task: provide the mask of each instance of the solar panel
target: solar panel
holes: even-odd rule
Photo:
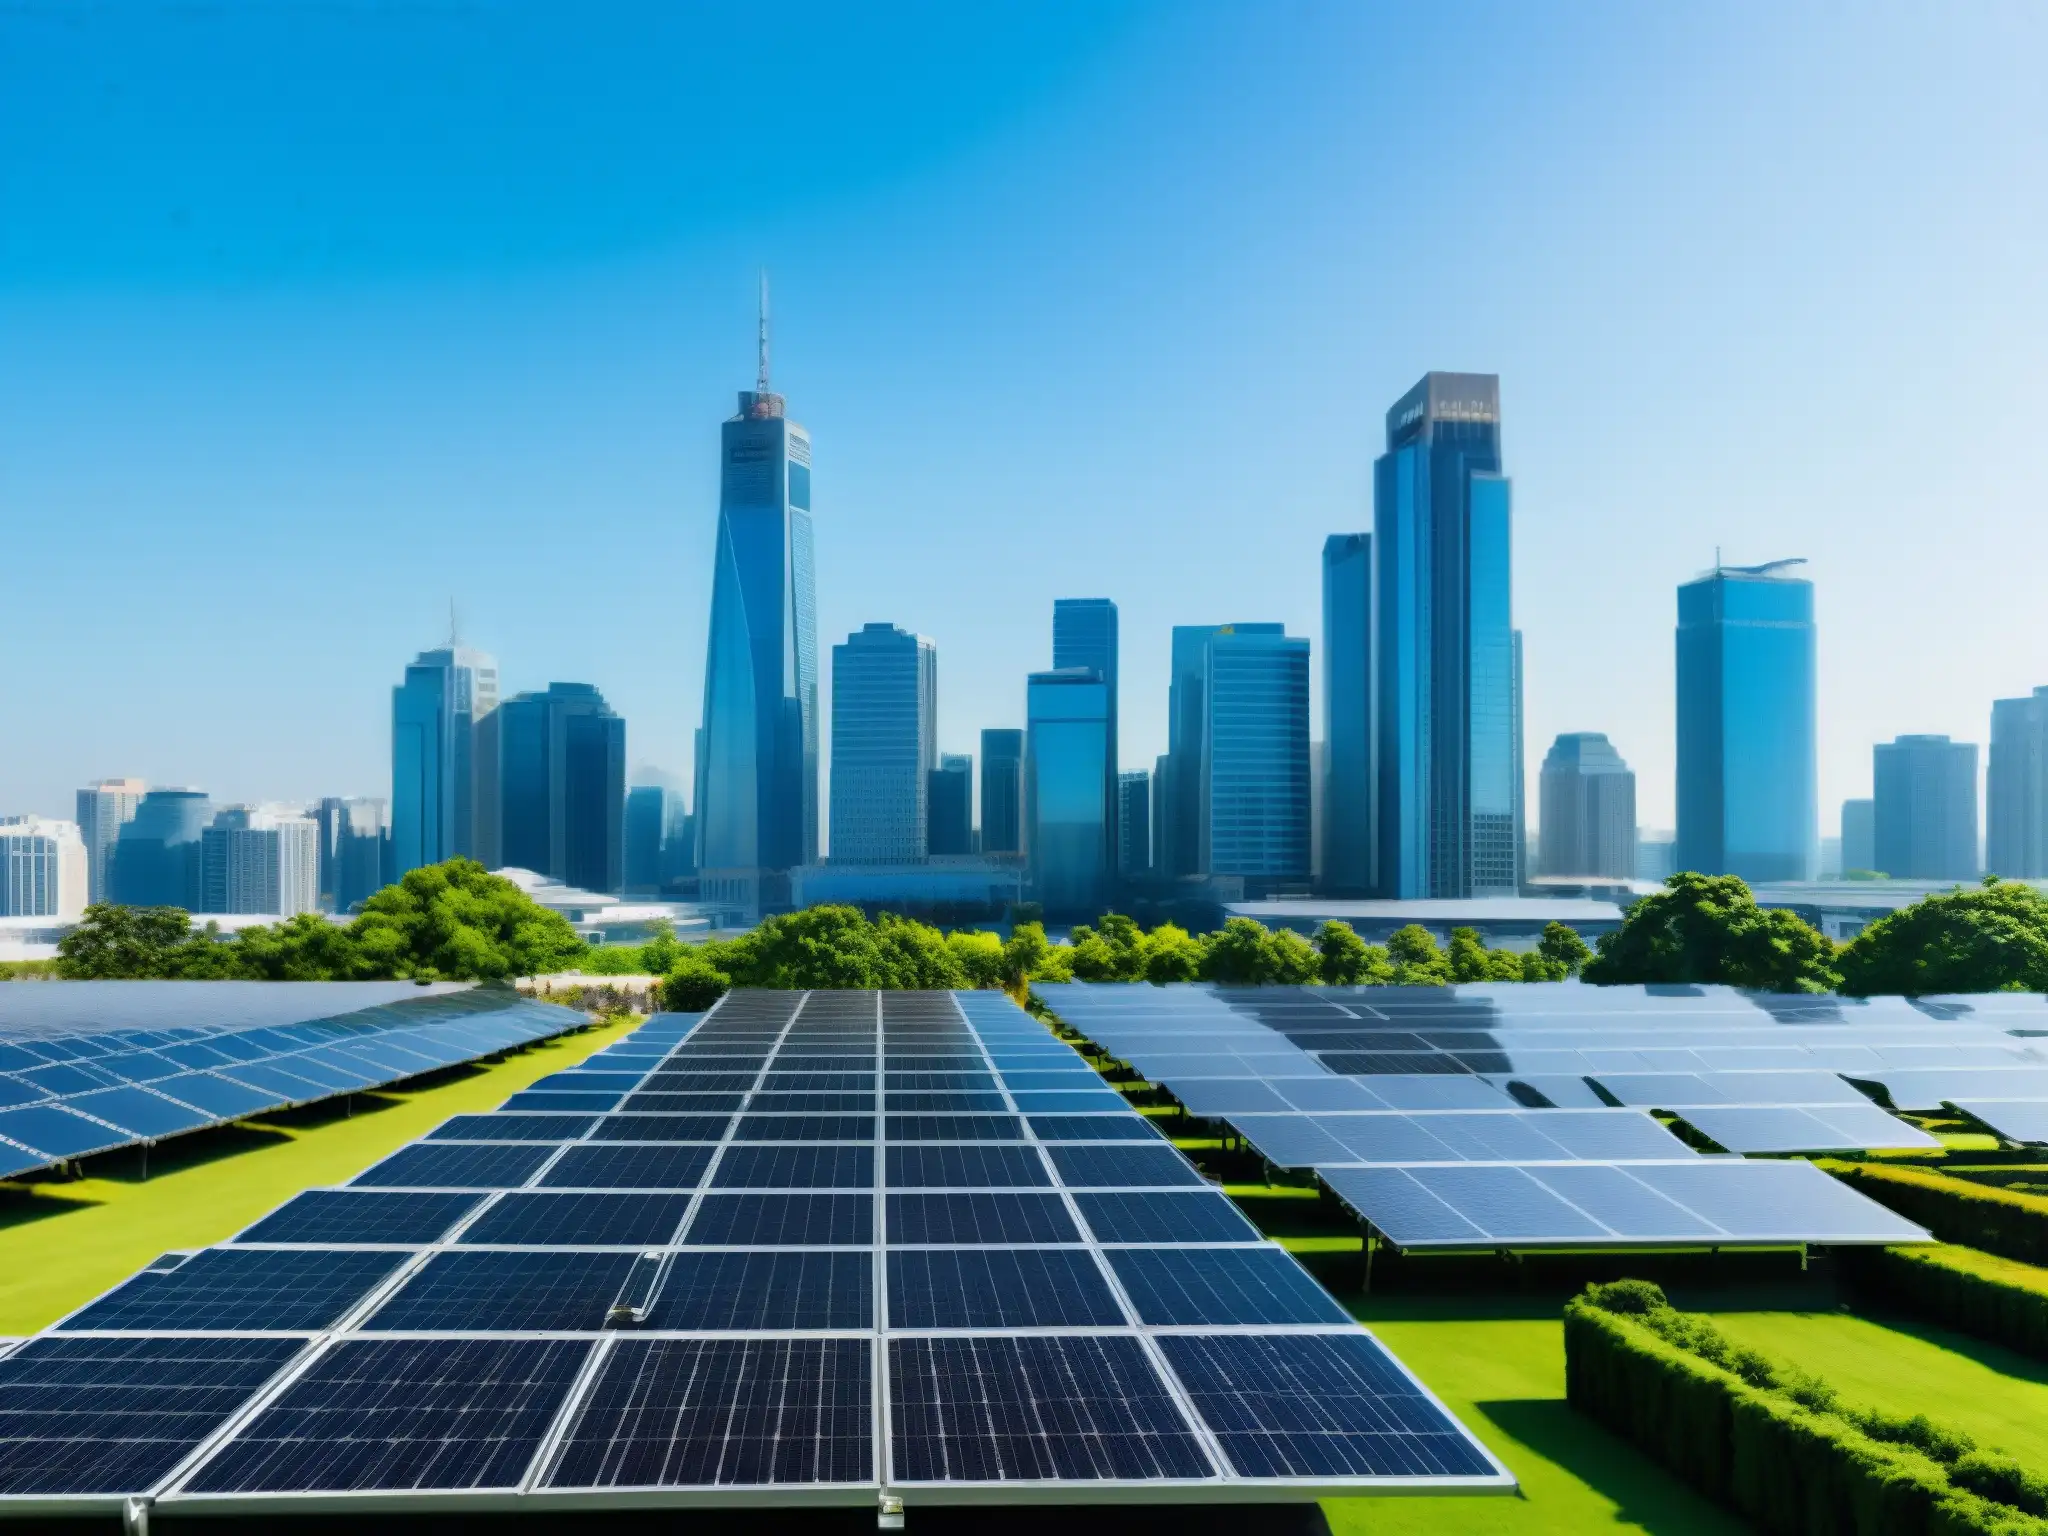
[[[486,1197],[473,1193],[352,1190],[336,1191],[319,1190],[302,1193],[280,1209],[237,1236],[238,1243],[295,1244],[433,1244]]]
[[[428,1133],[427,1141],[526,1141],[545,1142],[575,1140],[585,1134],[596,1121],[594,1116],[579,1115],[497,1113],[464,1115],[452,1118]]]
[[[955,1145],[937,1144],[900,1144],[887,1147],[887,1183],[893,1189],[918,1188],[989,1188],[1050,1186],[1052,1182],[1038,1153],[1029,1147],[1000,1144]]]
[[[473,1188],[512,1188],[523,1184],[557,1152],[554,1146],[438,1143],[419,1143],[401,1150],[350,1181],[354,1187]]]
[[[1810,1107],[1700,1106],[1683,1110],[1682,1118],[1722,1147],[1739,1153],[1776,1153],[1903,1148],[1939,1148],[1940,1141],[1868,1102],[1858,1105],[1827,1105]]]
[[[719,1188],[867,1188],[874,1183],[872,1146],[792,1144],[729,1146],[713,1172],[712,1185]]]
[[[1032,1135],[1041,1141],[1074,1140],[1078,1141],[1119,1140],[1149,1142],[1163,1138],[1145,1117],[1125,1112],[1120,1114],[1032,1115],[1027,1118]]]
[[[1054,1144],[1047,1149],[1064,1183],[1072,1188],[1204,1185],[1202,1177],[1178,1151],[1169,1146],[1066,1144]]]
[[[638,1145],[626,1144],[569,1146],[539,1181],[543,1188],[626,1189],[683,1189],[695,1187],[712,1160],[713,1148],[707,1145],[655,1143]]]
[[[2048,1100],[2039,1101],[1967,1099],[1951,1101],[1956,1108],[1989,1126],[2007,1140],[2022,1144],[2048,1143]]]
[[[1089,1252],[1076,1248],[1020,1248],[1016,1249],[901,1249],[888,1254],[889,1325],[896,1329],[1120,1326],[1125,1317]]]
[[[846,1245],[870,1246],[873,1241],[873,1200],[869,1194],[724,1194],[714,1193],[703,1196],[684,1240],[690,1244],[760,1247],[783,1246]]]
[[[1083,1191],[1073,1198],[1098,1243],[1221,1243],[1259,1240],[1260,1234],[1235,1206],[1219,1193]]]
[[[599,1329],[634,1264],[635,1254],[623,1252],[442,1251],[437,1253],[367,1320],[366,1328],[394,1332],[441,1332],[511,1330],[558,1331]]]
[[[1062,1199],[1055,1194],[1036,1192],[982,1192],[978,1193],[892,1193],[888,1198],[888,1231],[892,1245],[958,1245],[1080,1242],[1080,1235]]]
[[[1155,1325],[1219,1325],[1345,1323],[1350,1318],[1290,1255],[1273,1246],[1208,1248],[1121,1248],[1111,1251],[1109,1260],[1142,1322]]]
[[[714,1143],[723,1138],[731,1121],[726,1115],[677,1115],[611,1114],[598,1119],[589,1134],[591,1141],[703,1142]]]
[[[759,1252],[717,1251],[682,1252],[672,1259],[648,1315],[654,1328],[692,1331],[858,1329],[873,1328],[873,1262],[866,1252],[786,1250]]]
[[[296,1331],[327,1328],[399,1265],[404,1255],[389,1251],[213,1248],[201,1251],[167,1268],[152,1267],[58,1325],[65,1331]]]

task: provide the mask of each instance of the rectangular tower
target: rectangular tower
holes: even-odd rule
[[[1994,700],[1988,758],[1986,864],[1989,871],[2008,878],[2034,879],[2048,876],[2048,687],[2040,687],[2028,696]]]
[[[1151,800],[1152,774],[1146,770],[1120,772],[1118,779],[1118,874],[1126,880],[1144,879],[1152,873],[1152,823]]]
[[[1978,874],[1977,745],[1952,741],[1945,735],[1901,735],[1891,743],[1873,747],[1873,868],[1897,879],[1967,881]]]
[[[932,641],[886,623],[869,623],[834,648],[830,837],[832,858],[848,862],[904,862],[922,860],[928,850],[929,776],[936,768],[936,650]]]
[[[1522,857],[1517,639],[1511,615],[1511,485],[1502,472],[1498,378],[1491,375],[1430,373],[1386,415],[1387,450],[1374,465],[1374,742],[1376,886],[1383,897],[1399,899],[1514,895],[1520,888]]]
[[[1022,778],[1025,732],[1012,728],[988,728],[981,732],[981,851],[986,854],[1014,854],[1022,851]]]
[[[1108,689],[1094,668],[1079,667],[1030,674],[1027,683],[1027,739],[1025,763],[1025,841],[1033,889],[1050,917],[1087,917],[1099,912],[1107,899],[1116,851],[1110,837],[1112,796],[1102,769],[1108,753]]]
[[[1606,737],[1601,733],[1565,733],[1557,737],[1545,759],[1540,774],[1539,868],[1541,874],[1559,876],[1595,876],[1623,880],[1636,878],[1635,776]]]
[[[1202,768],[1209,717],[1206,696],[1209,640],[1220,633],[1281,636],[1285,626],[1275,623],[1173,627],[1171,643],[1168,713],[1168,750],[1154,792],[1161,804],[1163,838],[1155,842],[1154,865],[1166,879],[1192,877],[1208,873],[1203,866],[1201,821]]]
[[[1203,750],[1199,768],[1199,862],[1203,873],[1243,878],[1248,896],[1306,882],[1310,870],[1309,641],[1280,634],[1253,631],[1225,629],[1211,637],[1205,649]]]
[[[626,725],[592,684],[555,682],[544,691],[520,693],[501,707],[499,729],[499,798],[502,820],[501,840],[506,865],[539,873],[579,889],[616,894],[624,888],[624,826]]]
[[[109,901],[108,859],[123,824],[132,819],[148,785],[136,778],[101,779],[76,792],[77,824],[87,856],[87,887],[90,902]]]
[[[1331,894],[1363,896],[1374,889],[1371,732],[1372,676],[1372,567],[1370,534],[1330,534],[1323,549],[1323,772],[1321,794],[1321,887]]]
[[[1053,670],[1085,667],[1095,670],[1107,686],[1108,728],[1107,789],[1112,816],[1111,837],[1116,840],[1119,712],[1119,619],[1117,605],[1108,598],[1055,599],[1053,635]]]
[[[477,727],[498,705],[498,672],[493,656],[452,644],[421,653],[405,672],[404,681],[393,690],[392,741],[392,827],[394,878],[421,866],[478,854]]]
[[[963,754],[941,754],[938,768],[928,776],[928,851],[934,855],[966,855],[973,852],[972,831],[972,801],[973,757]]]

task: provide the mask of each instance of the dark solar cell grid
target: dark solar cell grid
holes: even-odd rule
[[[235,1239],[242,1243],[337,1244],[432,1244],[485,1198],[482,1194],[445,1192],[315,1191],[302,1193]]]
[[[621,1341],[606,1361],[546,1481],[553,1487],[712,1486],[862,1482],[873,1479],[870,1346],[867,1340],[630,1340]]]
[[[463,1245],[572,1246],[661,1245],[671,1241],[689,1207],[688,1194],[600,1193],[528,1193],[507,1195],[464,1230]]]
[[[1096,1187],[1108,1188],[1185,1185],[1203,1186],[1204,1180],[1179,1152],[1169,1146],[1120,1145],[1100,1146],[1067,1143],[1051,1145],[1048,1150],[1064,1184],[1071,1188]]]
[[[874,1085],[874,1072],[805,1071],[771,1071],[762,1082],[762,1090],[770,1092],[871,1092]]]
[[[358,1250],[278,1250],[221,1248],[203,1250],[170,1270],[146,1270],[61,1325],[65,1331],[164,1331],[193,1330],[294,1331],[320,1329],[332,1324],[407,1258],[402,1252]]]
[[[875,1128],[874,1116],[750,1113],[740,1117],[732,1131],[735,1142],[872,1142]]]
[[[890,1188],[965,1188],[1046,1187],[1052,1183],[1037,1151],[1027,1146],[1000,1144],[958,1145],[932,1144],[900,1144],[887,1147],[887,1182]]]
[[[188,1487],[205,1492],[516,1487],[592,1345],[575,1340],[430,1340],[345,1340],[332,1349],[201,1468]]]
[[[917,1115],[891,1114],[887,1116],[886,1134],[889,1141],[1021,1141],[1025,1139],[1023,1123],[1018,1116],[1005,1114],[931,1114]]]
[[[569,1148],[542,1178],[540,1187],[570,1189],[693,1189],[710,1163],[714,1149],[702,1144],[608,1145],[582,1145]]]
[[[1253,1248],[1122,1248],[1110,1252],[1110,1261],[1141,1322],[1158,1326],[1347,1323],[1350,1316],[1287,1254],[1271,1245]]]
[[[873,1261],[865,1251],[815,1251],[786,1249],[766,1252],[685,1251],[675,1255],[660,1286],[648,1323],[654,1328],[691,1331],[858,1329],[873,1327]]]
[[[1088,1250],[1076,1248],[1021,1248],[1017,1249],[895,1249],[888,1254],[889,1324],[895,1328],[1009,1328],[1063,1326],[1121,1326],[1126,1319]]]
[[[305,1345],[299,1339],[42,1337],[0,1359],[0,1495],[125,1492],[152,1487]]]
[[[406,1332],[595,1330],[601,1326],[637,1257],[630,1252],[438,1252],[369,1318],[366,1329]]]
[[[995,1092],[900,1092],[891,1090],[886,1096],[886,1108],[893,1112],[955,1113],[974,1112],[1007,1112],[1010,1107],[1002,1095]]]
[[[350,1181],[354,1187],[478,1188],[515,1188],[522,1184],[552,1156],[556,1149],[548,1144],[502,1145],[420,1143],[401,1150]]]
[[[1126,1336],[1067,1338],[1037,1336],[891,1340],[892,1464],[898,1482],[1208,1478],[1214,1471],[1137,1341]]]
[[[714,1188],[800,1189],[867,1188],[873,1185],[873,1148],[868,1146],[790,1144],[729,1146],[713,1175]]]
[[[909,1072],[889,1071],[884,1086],[893,1091],[994,1091],[999,1087],[995,1076],[987,1072]]]
[[[1075,1202],[1099,1243],[1215,1243],[1259,1240],[1260,1234],[1231,1201],[1219,1193],[1085,1191],[1074,1195]]]
[[[889,1072],[953,1072],[986,1070],[986,1061],[979,1053],[935,1054],[925,1051],[899,1050],[892,1046],[886,1051],[885,1066]]]
[[[756,1092],[749,1101],[749,1109],[759,1112],[809,1113],[873,1113],[876,1096],[872,1091],[862,1092]]]
[[[1031,1115],[1028,1120],[1033,1133],[1040,1141],[1096,1141],[1100,1140],[1153,1142],[1164,1138],[1146,1117],[1128,1113],[1123,1114]]]
[[[888,1196],[888,1234],[891,1245],[929,1244],[946,1245],[1070,1243],[1082,1241],[1062,1199],[1057,1194],[1036,1192],[994,1193],[895,1193]]]
[[[867,1194],[707,1194],[700,1203],[685,1239],[691,1245],[769,1247],[775,1246],[870,1245],[873,1241],[873,1199]]]
[[[682,1114],[705,1114],[732,1113],[740,1108],[744,1095],[737,1093],[693,1093],[640,1091],[623,1100],[618,1107],[621,1111]]]
[[[674,1092],[708,1093],[746,1091],[753,1087],[758,1074],[699,1071],[661,1071],[649,1077],[644,1086],[648,1091],[669,1093]]]
[[[564,1141],[578,1139],[595,1123],[596,1117],[588,1115],[498,1113],[456,1116],[430,1132],[426,1140],[466,1142],[483,1141]]]
[[[714,1143],[723,1138],[731,1117],[723,1115],[674,1115],[616,1114],[604,1117],[597,1122],[590,1134],[591,1140],[601,1142],[683,1142]]]
[[[596,1113],[611,1109],[621,1101],[623,1095],[618,1092],[552,1091],[530,1091],[514,1094],[503,1107],[509,1110],[531,1112],[583,1112]]]

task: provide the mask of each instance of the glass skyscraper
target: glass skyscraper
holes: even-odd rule
[[[363,797],[326,797],[311,812],[319,833],[319,903],[327,910],[344,913],[389,882],[390,836],[388,805],[383,799]]]
[[[1848,799],[1841,803],[1839,873],[1855,871],[1867,874],[1876,872],[1875,805],[1873,798]]]
[[[666,843],[673,818],[669,807],[673,792],[661,785],[636,785],[627,789],[623,815],[623,888],[627,893],[658,893],[667,878],[664,866]]]
[[[1021,851],[1024,732],[1013,728],[988,728],[981,732],[981,850],[984,854],[1017,853]]]
[[[1371,727],[1372,646],[1372,567],[1370,534],[1330,534],[1323,548],[1323,750],[1321,886],[1331,894],[1363,896],[1374,889]]]
[[[1160,804],[1162,838],[1155,839],[1154,862],[1157,871],[1168,879],[1204,875],[1202,822],[1203,775],[1209,714],[1206,698],[1209,641],[1219,633],[1283,636],[1285,626],[1275,623],[1212,626],[1176,626],[1172,629],[1169,689],[1168,747],[1153,792]]]
[[[1248,896],[1307,881],[1310,869],[1309,643],[1305,638],[1226,628],[1211,636],[1205,648],[1203,750],[1198,773],[1199,865],[1204,874],[1242,877]]]
[[[626,725],[591,684],[555,682],[542,692],[521,693],[500,706],[498,728],[498,775],[502,855],[507,866],[527,869],[584,890],[614,894],[623,890]]]
[[[1986,868],[2004,877],[2031,879],[2048,877],[2048,687],[2040,687],[2030,695],[1994,701],[1988,758]]]
[[[941,754],[938,768],[928,776],[928,851],[934,855],[964,855],[972,853],[972,802],[973,758],[964,754]]]
[[[1053,670],[1083,667],[1095,670],[1107,686],[1108,718],[1108,755],[1105,767],[1107,790],[1111,812],[1111,844],[1116,842],[1119,712],[1119,617],[1115,602],[1106,598],[1055,599],[1053,634]]]
[[[109,901],[108,860],[122,825],[132,818],[147,788],[146,782],[136,778],[98,779],[76,793],[77,822],[88,859],[88,886],[90,902]]]
[[[498,677],[496,660],[484,653],[451,644],[421,653],[405,672],[404,682],[393,690],[391,830],[394,880],[412,869],[459,857],[481,857],[488,866],[496,863],[490,848],[478,846],[477,825],[492,818],[478,808],[479,777],[490,780],[496,771],[493,753],[477,751],[476,731],[498,705]]]
[[[818,665],[811,509],[811,443],[804,431],[785,416],[785,401],[769,389],[764,308],[761,365],[756,390],[740,393],[738,413],[722,427],[720,511],[716,543],[703,713],[694,798],[702,900],[754,916],[788,905],[790,868],[815,861],[818,851]]]
[[[920,860],[928,853],[929,776],[936,767],[936,649],[932,641],[886,623],[870,623],[833,648],[833,690],[830,841],[832,857],[838,861],[899,862]]]
[[[1027,739],[1024,772],[1025,797],[1024,826],[1030,878],[1038,900],[1051,916],[1090,916],[1100,911],[1108,896],[1115,851],[1111,837],[1112,793],[1103,772],[1108,753],[1109,687],[1092,667],[1030,673],[1027,683]]]
[[[147,791],[138,804],[135,815],[121,826],[109,862],[109,901],[126,906],[173,906],[195,911],[201,906],[201,840],[204,829],[212,822],[215,808],[204,790],[166,787]]]
[[[1374,742],[1376,886],[1381,896],[1398,899],[1513,895],[1519,891],[1523,858],[1519,644],[1511,614],[1511,484],[1502,472],[1498,378],[1491,375],[1430,373],[1396,403],[1386,418],[1387,451],[1376,461],[1374,485]]]
[[[1626,880],[1636,877],[1635,776],[1604,734],[1583,732],[1558,735],[1544,761],[1540,773],[1539,867],[1542,874],[1560,876],[1598,876]]]
[[[1978,872],[1978,754],[1976,744],[1953,742],[1945,735],[1901,735],[1891,743],[1873,747],[1874,821],[1874,868],[1900,880],[1974,880]]]
[[[1815,696],[1816,635],[1811,582],[1784,573],[1796,560],[1751,567],[1720,566],[1679,588],[1676,646],[1677,720],[1677,869],[1712,874],[1734,874],[1752,882],[1812,879],[1818,863]]]
[[[1125,880],[1147,877],[1152,872],[1152,850],[1151,771],[1141,770],[1120,772],[1118,779],[1118,872]]]

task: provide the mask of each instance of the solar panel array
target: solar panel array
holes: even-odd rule
[[[1513,1480],[1407,1371],[1074,1053],[999,994],[731,993],[700,1022],[663,1018],[486,1114],[457,1116],[338,1188],[306,1191],[223,1245],[163,1260],[0,1360],[0,1509],[75,1509],[135,1494],[189,1510],[525,1506],[937,1501],[1263,1500],[1368,1491],[1509,1491]]]
[[[2000,1060],[2008,1077],[2048,1060],[2023,1038],[1965,1019],[1955,1000],[1927,1010],[1898,999],[1759,999],[1724,988],[1592,988],[1576,984],[1433,988],[1143,987],[1072,984],[1039,988],[1060,1018],[1175,1096],[1191,1115],[1222,1121],[1272,1165],[1313,1172],[1397,1248],[1720,1246],[1921,1241],[1926,1233],[1804,1163],[1761,1164],[1694,1151],[1649,1113],[1667,1111],[1732,1154],[1938,1146],[1933,1137],[1880,1108],[1851,1082],[1899,1072],[1981,1072]]]
[[[550,1037],[589,1022],[580,1012],[469,984],[209,982],[51,982],[0,988],[0,1178],[328,1097],[362,1091]]]

